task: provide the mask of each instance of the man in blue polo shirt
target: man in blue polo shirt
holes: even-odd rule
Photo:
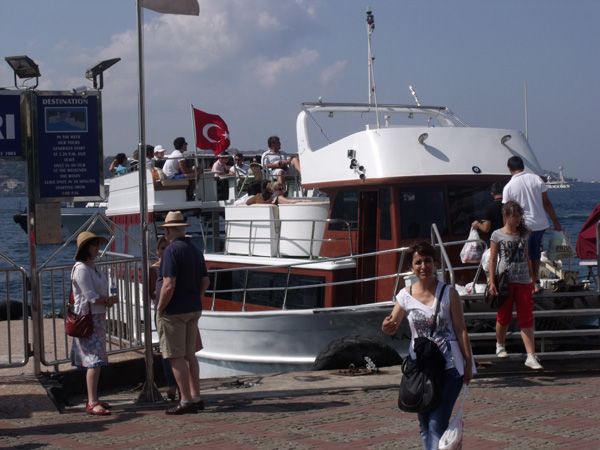
[[[168,212],[163,225],[165,237],[170,244],[164,251],[160,268],[163,279],[163,283],[157,307],[157,326],[162,356],[170,360],[173,371],[180,393],[180,404],[165,411],[166,414],[175,415],[194,413],[205,407],[200,397],[199,366],[195,354],[195,350],[198,322],[202,309],[201,298],[209,283],[205,262],[202,254],[185,235],[187,225],[181,212]]]

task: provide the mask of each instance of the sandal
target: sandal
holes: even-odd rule
[[[101,402],[95,402],[93,403],[86,403],[86,412],[91,415],[95,415],[104,416],[109,415],[112,413],[110,411],[103,406]]]
[[[109,403],[108,402],[100,401],[99,400],[98,404],[103,407],[103,408],[108,410],[109,409],[111,408]]]

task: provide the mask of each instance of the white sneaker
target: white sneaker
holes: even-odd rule
[[[536,356],[533,354],[528,354],[524,365],[534,370],[542,370],[543,368]]]
[[[507,358],[508,356],[508,354],[506,350],[504,345],[502,345],[496,344],[496,353],[497,357],[502,358]]]

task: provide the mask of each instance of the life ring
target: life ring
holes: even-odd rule
[[[356,368],[365,367],[367,363],[365,357],[370,358],[377,367],[384,367],[402,364],[402,359],[398,353],[391,347],[380,340],[370,337],[355,335],[353,336],[347,336],[333,340],[318,354],[313,365],[312,370],[324,370],[347,369],[352,363]]]

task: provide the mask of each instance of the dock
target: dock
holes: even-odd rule
[[[84,412],[84,396],[69,399],[72,404],[59,413],[38,380],[21,369],[0,369],[0,448],[33,448],[74,449],[108,447],[116,449],[148,448],[271,449],[420,449],[420,443],[416,415],[401,412],[396,406],[400,367],[380,368],[378,373],[353,375],[346,371],[295,372],[291,373],[201,380],[206,409],[196,414],[181,416],[166,416],[163,410],[174,403],[136,403],[141,387],[122,387],[101,392],[101,397],[112,405],[113,415],[105,417],[92,417]],[[543,372],[516,369],[512,374],[490,376],[486,370],[470,384],[470,394],[465,407],[464,449],[600,449],[600,439],[597,428],[600,417],[600,370],[573,371],[559,370],[561,365],[556,363]]]

